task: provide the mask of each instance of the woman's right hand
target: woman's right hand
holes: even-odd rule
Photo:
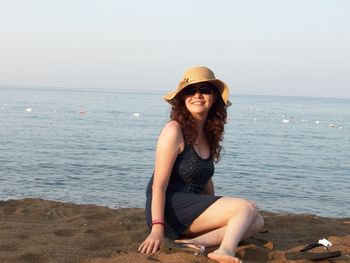
[[[149,235],[143,243],[139,246],[138,251],[141,253],[145,253],[149,254],[157,252],[159,250],[162,243],[164,239],[164,229],[163,225],[157,224],[158,225],[153,225],[151,233]]]

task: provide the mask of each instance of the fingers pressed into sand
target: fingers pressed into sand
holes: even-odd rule
[[[148,248],[146,253],[148,254],[152,254],[157,252],[159,248],[159,243],[157,242],[154,243],[153,242],[149,248]]]
[[[242,263],[242,261],[235,257],[231,255],[219,252],[220,251],[215,251],[211,253],[210,253],[207,255],[208,257],[209,258],[216,261],[220,263]]]
[[[142,252],[145,245],[144,243],[146,242],[144,242],[139,246],[138,250],[139,251],[137,252],[144,253]]]
[[[155,253],[159,250],[160,244],[159,242],[145,242],[142,244],[141,245],[138,250],[140,253],[144,253],[148,254]]]
[[[160,246],[160,242],[158,242],[154,245],[152,253],[155,253],[159,250]]]

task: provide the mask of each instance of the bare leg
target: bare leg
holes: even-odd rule
[[[212,253],[208,253],[208,257],[219,262],[240,262],[235,256],[235,250],[238,244],[246,234],[249,234],[250,226],[254,226],[254,222],[259,219],[255,203],[242,199],[225,197],[218,200],[204,211],[191,225],[187,230],[185,234],[194,235],[205,232],[209,232],[199,237],[209,245],[212,244],[218,244],[220,241],[220,247]],[[263,223],[260,220],[260,229]]]
[[[246,209],[237,214],[229,219],[224,236],[219,248],[213,252],[208,254],[208,257],[219,262],[238,262],[233,259],[235,257],[235,250],[239,242],[248,228],[255,216],[256,216],[251,209]]]
[[[220,245],[224,237],[227,227],[228,226],[224,226],[217,229],[208,232],[198,236],[191,238],[186,238],[177,240],[174,242],[181,243],[192,243],[198,245],[205,245],[203,246],[208,247],[218,246]],[[249,238],[255,234],[263,227],[264,223],[264,221],[260,214],[258,214],[254,221],[249,227],[245,233],[240,241],[244,240]]]

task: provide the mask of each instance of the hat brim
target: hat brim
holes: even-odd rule
[[[218,79],[207,79],[205,80],[201,80],[193,81],[184,86],[183,85],[180,89],[179,86],[176,90],[169,93],[162,97],[166,100],[166,101],[172,105],[173,105],[172,101],[179,93],[187,87],[191,85],[204,82],[213,84],[217,89],[220,94],[222,99],[224,103],[227,107],[231,106],[233,104],[228,100],[229,94],[229,89],[227,85],[222,81]]]

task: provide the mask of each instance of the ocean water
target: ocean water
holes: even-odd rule
[[[75,90],[32,88],[0,88],[0,200],[34,197],[86,204],[90,203],[112,207],[144,207],[145,189],[153,169],[156,140],[164,124],[168,121],[170,109],[168,104],[161,99],[161,92],[132,92],[112,90]],[[225,128],[224,148],[221,161],[216,166],[214,181],[217,195],[238,196],[255,200],[261,209],[277,212],[308,213],[332,217],[350,217],[350,99],[335,99],[234,95],[230,98],[233,104],[228,110],[229,120]]]

